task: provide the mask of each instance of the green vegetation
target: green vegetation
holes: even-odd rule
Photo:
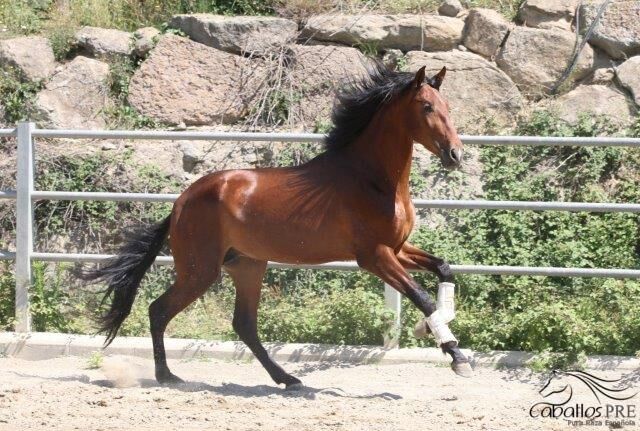
[[[89,358],[87,358],[86,364],[86,368],[89,369],[98,369],[102,366],[104,359],[104,357],[101,351],[94,351]]]
[[[276,82],[267,87],[263,95],[259,97],[257,102],[254,102],[251,111],[244,122],[251,123],[257,121],[263,125],[272,126],[280,126],[288,124],[290,120],[290,113],[292,105],[298,102],[302,97],[300,93],[292,90],[282,90]]]
[[[0,25],[5,26],[9,31],[19,34],[29,34],[37,32],[41,30],[46,13],[51,5],[51,1],[25,0],[4,0],[0,5]]]
[[[0,262],[0,330],[12,327],[15,319],[15,282],[14,273],[15,267],[13,263],[5,262]]]
[[[28,119],[32,113],[37,92],[42,88],[40,83],[23,82],[19,72],[12,68],[8,67],[0,70],[0,102],[4,108],[5,114],[5,118],[8,122],[12,123]]]
[[[113,105],[105,108],[105,112],[109,118],[109,123],[112,128],[130,129],[153,129],[159,126],[158,122],[137,112],[128,102],[129,88],[130,80],[139,64],[139,62],[128,58],[116,58],[111,60],[110,65],[110,72],[108,80],[109,89],[112,97]]]
[[[76,26],[68,19],[62,19],[48,31],[48,36],[56,61],[62,61],[72,57],[75,47],[74,48]]]
[[[183,13],[199,13],[203,12],[230,15],[273,15],[276,1],[268,0],[93,0],[4,0],[0,5],[0,24],[15,34],[30,34],[62,27],[71,28],[85,25],[109,28],[116,28],[131,31],[144,26],[155,26],[159,27],[173,15]]]
[[[212,13],[230,15],[279,15],[287,17],[303,17],[308,15],[333,11],[340,11],[348,13],[362,13],[368,11],[399,13],[407,12],[416,13],[433,13],[440,4],[440,0],[382,0],[374,3],[362,0],[335,1],[331,0],[314,1],[308,0],[109,0],[3,0],[0,4],[0,27],[5,27],[13,34],[30,34],[44,32],[52,35],[52,39],[56,40],[57,55],[64,57],[67,44],[63,43],[70,29],[85,25],[120,29],[130,31],[146,26],[155,26],[159,28],[173,15],[183,13]],[[469,7],[484,7],[496,9],[509,18],[514,18],[522,0],[469,0],[465,2]]]
[[[360,42],[354,46],[361,51],[364,55],[368,57],[375,58],[379,56],[380,51],[377,42]]]
[[[581,278],[458,276],[458,315],[452,325],[463,346],[480,350],[511,349],[541,352],[535,367],[562,366],[580,361],[584,354],[635,354],[640,348],[640,282]],[[435,229],[420,225],[411,238],[412,243],[458,264],[600,267],[640,268],[638,215],[605,213],[601,214],[521,211],[449,211],[443,214],[447,223]],[[392,318],[383,306],[381,282],[366,273],[300,270],[269,270],[265,278],[259,330],[263,340],[360,344],[380,344]],[[618,148],[522,147],[485,146],[480,150],[486,199],[639,202],[640,155],[637,150]],[[105,202],[42,202],[36,206],[40,247],[50,239],[73,235],[73,243],[81,249],[119,242],[125,227],[157,220],[168,213],[168,206]],[[177,192],[179,185],[150,166],[133,169],[129,152],[119,155],[57,156],[38,166],[38,188],[56,190]],[[95,289],[82,286],[64,272],[64,267],[37,265],[32,293],[34,320],[39,330],[93,332],[91,316],[101,309]],[[230,325],[234,294],[230,281],[226,278],[172,322],[167,332],[169,336],[236,339]],[[582,117],[576,126],[568,126],[551,113],[540,110],[518,126],[516,133],[532,135],[590,136],[614,133],[611,125],[597,118]],[[145,279],[131,315],[123,327],[123,335],[148,335],[147,306],[172,282],[171,268],[152,270]],[[13,302],[13,280],[6,262],[0,276],[0,326],[11,326]],[[304,162],[318,152],[317,146],[288,146],[276,153],[275,164],[288,165]],[[432,346],[432,340],[415,340],[410,331],[421,316],[408,302],[404,308],[401,342],[403,346]],[[112,88],[115,95],[125,90],[127,73],[113,73]],[[419,274],[415,277],[434,294],[436,281],[432,275]],[[413,188],[425,187],[425,181],[414,173],[411,178]],[[8,216],[0,222],[1,230],[13,229]],[[436,172],[458,182],[459,173]],[[625,133],[637,136],[639,120]]]

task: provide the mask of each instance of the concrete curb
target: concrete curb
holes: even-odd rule
[[[450,359],[437,348],[389,349],[372,346],[343,346],[312,344],[265,343],[265,348],[275,360],[288,362],[323,361],[358,363],[398,364],[405,363],[431,363],[449,365]],[[97,336],[51,333],[27,333],[0,332],[0,355],[30,360],[40,360],[63,356],[87,356],[102,349],[104,336]],[[227,360],[254,360],[253,354],[242,342],[165,338],[165,345],[168,358],[175,359],[209,358]],[[507,351],[477,352],[461,349],[472,361],[473,367],[507,367],[512,368],[526,366],[536,355],[527,352]],[[119,337],[103,352],[108,355],[113,354],[135,356],[149,358],[153,358],[151,339],[142,337]],[[590,356],[587,361],[587,368],[602,370],[640,370],[640,358],[617,356]]]

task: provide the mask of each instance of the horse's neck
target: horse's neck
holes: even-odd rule
[[[405,129],[393,114],[395,110],[390,106],[375,115],[370,124],[351,147],[351,156],[358,159],[358,164],[363,165],[374,176],[376,181],[383,189],[408,194],[409,179],[412,159],[413,143]]]

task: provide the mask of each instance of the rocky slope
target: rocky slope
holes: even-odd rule
[[[481,131],[487,123],[502,129],[511,127],[519,117],[539,107],[552,109],[568,122],[576,122],[581,112],[606,117],[618,125],[625,125],[636,115],[640,102],[640,2],[628,0],[613,2],[607,7],[587,43],[579,51],[580,34],[584,35],[597,15],[599,3],[573,1],[527,0],[522,4],[516,24],[490,9],[465,9],[456,1],[443,1],[439,15],[317,15],[300,22],[283,18],[250,16],[178,15],[170,19],[168,33],[145,27],[133,33],[85,26],[76,33],[74,58],[56,63],[48,40],[35,35],[0,41],[0,68],[16,70],[22,82],[35,84],[39,90],[32,101],[30,117],[44,127],[67,128],[112,128],[110,112],[124,104],[127,110],[159,127],[220,129],[325,131],[328,127],[335,89],[348,80],[357,79],[365,73],[368,57],[375,55],[399,70],[414,71],[425,65],[431,74],[446,66],[449,71],[442,90],[451,105],[451,113],[461,134]],[[164,170],[186,182],[207,170],[272,164],[275,145],[255,144],[238,151],[238,144],[186,143],[164,144],[155,151],[166,153]],[[114,64],[132,64],[132,75],[119,99],[113,96]],[[419,151],[418,175],[430,172],[429,157]],[[96,147],[108,152],[124,144],[115,142]],[[470,164],[469,170],[479,176],[482,167]],[[572,73],[563,81],[563,75],[572,65]]]

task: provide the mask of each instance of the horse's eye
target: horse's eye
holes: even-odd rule
[[[426,103],[423,108],[425,114],[429,114],[433,112],[434,110],[432,105],[428,103]]]

